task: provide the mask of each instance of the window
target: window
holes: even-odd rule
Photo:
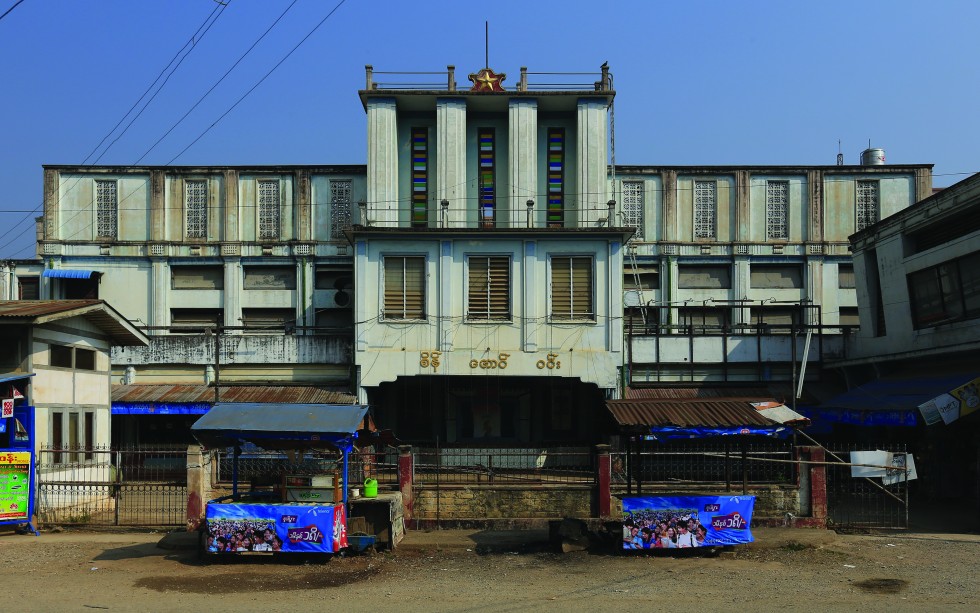
[[[551,258],[551,316],[555,319],[595,319],[595,314],[593,304],[593,259],[588,256],[576,256],[562,257],[556,256]]]
[[[76,412],[68,412],[68,437],[67,444],[69,449],[78,450],[81,446],[79,423],[79,414]],[[79,453],[72,453],[68,455],[71,462],[79,462]]]
[[[198,289],[209,290],[218,290],[223,289],[224,272],[222,266],[172,266],[171,271],[171,287],[175,290],[194,290]]]
[[[712,181],[694,181],[694,231],[696,239],[716,239],[716,216],[717,202],[716,183]]]
[[[253,328],[252,332],[265,332],[281,334],[285,328],[293,327],[297,318],[296,311],[292,308],[242,308],[242,324],[247,328]]]
[[[63,422],[63,413],[58,411],[51,412],[51,445],[53,449],[64,449]],[[63,460],[62,454],[56,453],[54,456],[54,463],[61,463]]]
[[[565,130],[560,128],[549,128],[548,133],[547,170],[547,223],[549,227],[564,227],[564,192]]]
[[[35,300],[39,299],[40,289],[39,277],[18,277],[19,293],[19,299],[24,300]]]
[[[624,267],[624,290],[654,290],[659,289],[659,268],[654,267]]]
[[[331,233],[331,238],[344,238],[344,232],[351,227],[352,191],[352,180],[330,180],[330,199]]]
[[[425,319],[425,258],[420,256],[385,256],[384,261],[384,289],[382,318],[392,320],[418,320]]]
[[[678,265],[678,289],[731,289],[731,267],[727,265]]]
[[[626,227],[637,228],[633,238],[638,239],[643,239],[644,213],[644,183],[641,181],[624,181],[622,184],[622,202],[623,224]]]
[[[860,324],[859,319],[859,309],[856,307],[839,307],[839,322],[841,326],[846,326],[859,327]]]
[[[7,327],[0,328],[0,370],[5,371],[15,371],[20,369],[25,355],[24,349],[27,342],[26,332]]]
[[[468,261],[469,266],[468,293],[468,318],[472,320],[510,320],[510,258],[506,256],[469,256]]]
[[[876,223],[879,219],[879,182],[876,180],[867,180],[863,181],[857,181],[856,190],[856,229],[859,231],[867,227]]]
[[[279,240],[281,232],[281,212],[280,185],[278,180],[259,180],[258,187],[259,240]]]
[[[789,185],[788,181],[768,181],[766,185],[766,224],[767,240],[788,240],[788,217]]]
[[[413,227],[423,227],[427,225],[428,217],[428,198],[429,194],[428,177],[428,128],[412,128],[411,132],[412,144],[412,183],[411,222]]]
[[[72,348],[70,347],[59,345],[50,345],[50,366],[55,367],[68,368],[72,368]]]
[[[187,238],[207,239],[208,196],[207,180],[185,180],[185,192],[186,232]]]
[[[980,251],[973,254],[934,266],[908,275],[909,297],[912,313],[914,327],[918,329],[973,317],[980,315]]]
[[[93,460],[94,454],[90,451],[93,449],[95,440],[95,431],[94,414],[91,412],[84,412],[84,433],[85,447],[88,451],[83,458],[86,460]]]
[[[752,264],[750,272],[750,287],[761,289],[803,289],[803,282],[802,266],[797,265],[772,265]]]
[[[170,313],[171,317],[170,321],[172,327],[170,331],[173,333],[184,333],[203,334],[206,328],[215,326],[224,313],[221,309],[173,308]]]
[[[838,285],[839,289],[853,289],[856,287],[855,280],[854,266],[850,264],[838,264]]]
[[[75,368],[78,370],[83,370],[96,371],[96,352],[93,350],[81,348],[75,348]]]
[[[291,290],[296,288],[296,269],[291,266],[285,267],[263,266],[248,266],[243,268],[244,278],[243,289],[248,290]]]
[[[97,238],[113,239],[117,238],[117,217],[118,209],[117,182],[113,180],[96,180],[96,201],[97,209],[96,214]]]
[[[794,325],[798,325],[800,320],[798,309],[786,307],[753,307],[751,310],[751,316],[754,323],[770,333],[775,334],[790,334]]]
[[[495,132],[493,128],[480,128],[478,132],[479,154],[479,167],[478,171],[479,181],[479,191],[480,221],[481,227],[493,227],[495,223],[495,206],[496,202],[495,179]]]

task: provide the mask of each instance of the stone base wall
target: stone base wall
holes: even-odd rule
[[[553,489],[547,488],[536,489],[484,486],[478,487],[464,486],[444,487],[437,490],[433,488],[423,488],[415,490],[414,517],[420,520],[457,520],[474,519],[590,517],[593,513],[592,502],[594,488],[586,487]]]
[[[753,522],[769,519],[776,519],[783,520],[790,514],[795,517],[801,515],[800,498],[800,492],[798,486],[792,485],[755,485],[748,488],[747,495],[757,496],[753,514]],[[700,485],[696,487],[671,487],[644,486],[641,496],[676,495],[742,495],[741,490],[729,492],[725,492],[724,485],[718,488],[707,487]],[[616,517],[622,517],[622,504],[621,500],[626,494],[620,491],[613,496],[612,514]]]

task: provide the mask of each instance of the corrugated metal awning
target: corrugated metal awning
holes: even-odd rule
[[[233,402],[301,404],[353,404],[356,398],[341,388],[321,385],[317,386],[249,386],[221,385],[218,398],[223,402]],[[186,404],[184,405],[213,404],[215,393],[214,387],[202,385],[158,384],[133,384],[129,385],[115,385],[112,389],[113,413],[118,405],[121,409],[125,405],[148,405],[152,404],[169,405]]]
[[[101,273],[97,271],[72,269],[43,269],[41,277],[75,279],[89,279],[93,276]]]
[[[312,447],[331,446],[349,448],[364,420],[368,407],[364,405],[252,403],[219,403],[192,426],[192,433],[203,444],[211,446],[226,446],[242,441],[248,441],[265,448]]]
[[[612,400],[606,402],[607,408],[620,426],[644,429],[666,427],[699,428],[718,428],[767,427],[780,425],[764,416],[746,399],[700,399],[674,398],[672,399]]]

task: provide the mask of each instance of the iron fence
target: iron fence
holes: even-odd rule
[[[890,474],[890,478],[873,477],[865,478],[852,476],[852,468],[847,462],[851,461],[850,454],[854,451],[878,450],[890,452],[899,466],[907,451],[905,444],[884,443],[838,443],[827,446],[827,462],[836,462],[838,457],[843,463],[838,466],[830,463],[827,467],[827,498],[829,518],[835,528],[868,529],[908,529],[909,497],[908,483],[903,470],[897,470]]]
[[[79,448],[41,448],[37,463],[37,513],[40,524],[149,525],[180,525],[186,522],[187,485],[186,480],[186,446],[175,447],[115,449],[95,447]]]
[[[239,484],[257,488],[281,485],[286,475],[300,475],[307,476],[340,473],[342,464],[340,452],[316,451],[295,454],[247,449],[240,454],[238,461],[238,476]],[[348,480],[353,487],[369,478],[375,479],[381,484],[398,484],[398,448],[389,446],[379,450],[367,448],[351,452],[348,461]],[[230,486],[233,474],[233,457],[231,449],[220,449],[215,451],[212,476],[212,484],[216,486]]]
[[[591,449],[576,447],[528,448],[484,448],[449,447],[445,448],[419,448],[415,450],[415,482],[417,486],[468,485],[499,485],[503,484],[538,485],[594,484],[596,476],[595,455]]]
[[[614,454],[612,462],[613,484],[618,489],[625,487],[631,491],[634,485],[639,491],[645,485],[677,485],[722,484],[729,491],[751,485],[797,483],[798,465],[794,463],[794,450],[791,441],[771,440],[747,442],[724,441],[720,442],[678,440],[678,441],[642,443],[637,450]]]

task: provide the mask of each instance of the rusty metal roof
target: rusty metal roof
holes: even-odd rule
[[[221,402],[236,403],[322,404],[354,404],[355,396],[338,389],[327,386],[249,386],[221,385],[219,394]],[[214,388],[206,385],[149,385],[134,384],[130,385],[115,385],[112,389],[112,401],[130,403],[213,403],[215,394]]]
[[[625,398],[634,400],[647,399],[737,399],[747,398],[754,399],[770,399],[784,390],[765,387],[636,387],[626,387]]]
[[[777,423],[760,414],[747,399],[705,399],[672,398],[673,399],[611,400],[606,402],[607,408],[620,426],[635,427],[658,427],[663,426],[716,428],[721,427],[770,426]]]
[[[119,346],[136,346],[149,344],[149,339],[133,326],[130,322],[103,300],[8,300],[0,302],[0,324],[30,324],[39,325],[71,317],[83,317],[110,337],[112,344]]]

